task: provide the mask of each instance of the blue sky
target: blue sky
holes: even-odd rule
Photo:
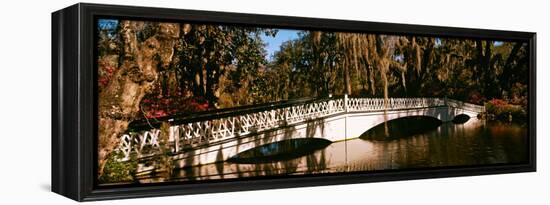
[[[274,53],[280,49],[280,45],[284,42],[288,41],[289,40],[297,39],[299,30],[298,30],[279,29],[275,37],[268,36],[264,35],[261,35],[262,40],[267,44],[265,48],[267,52],[267,56],[266,56],[268,60],[271,60]]]
[[[98,22],[98,28],[101,29],[107,29],[107,30],[111,29],[115,29],[118,23],[118,20],[112,19],[99,19]]]

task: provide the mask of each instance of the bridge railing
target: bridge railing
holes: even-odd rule
[[[461,108],[475,112],[480,113],[486,112],[485,111],[485,107],[480,105],[473,104],[460,101],[451,99],[446,99],[446,105],[450,106],[451,107]]]
[[[441,106],[445,105],[444,100],[437,98],[389,98],[386,105],[384,98],[348,98],[346,105],[348,111],[374,111],[391,110],[406,109],[423,108],[428,107]]]
[[[312,100],[295,102],[285,107],[277,106],[264,106],[262,111],[252,109],[256,112],[243,112],[225,113],[218,118],[202,119],[205,116],[198,116],[196,122],[191,119],[187,119],[182,123],[174,125],[169,127],[167,140],[172,152],[176,153],[183,149],[220,141],[240,136],[246,135],[293,124],[304,122],[311,119],[317,119],[331,115],[345,112],[344,98],[326,98],[328,99]],[[148,130],[136,131],[132,131],[125,134],[121,137],[121,142],[118,150],[123,153],[124,157],[122,160],[129,160],[131,152],[137,153],[139,157],[145,157],[156,154],[154,150],[160,146],[160,128],[149,128]]]
[[[479,110],[480,106],[464,104],[439,98],[389,98],[386,104],[383,98],[349,98],[345,96],[322,99],[289,102],[278,105],[264,105],[257,107],[247,106],[244,111],[235,109],[225,110],[214,116],[196,116],[182,120],[165,119],[172,124],[168,130],[168,135],[164,137],[173,154],[185,149],[251,134],[304,122],[346,112],[370,112],[388,110],[408,109],[444,106],[449,103],[455,106],[466,106]],[[123,161],[129,159],[132,152],[136,153],[139,158],[154,155],[160,146],[161,129],[148,127],[143,130],[133,130],[121,136],[121,142],[118,149],[124,156]]]

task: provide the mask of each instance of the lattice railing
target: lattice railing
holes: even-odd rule
[[[445,105],[445,101],[443,99],[435,98],[391,98],[387,100],[387,105],[383,102],[386,101],[382,98],[351,98],[347,100],[347,107],[348,111],[379,111],[387,109],[388,110],[409,109],[416,108],[420,108],[437,106],[441,106]]]
[[[375,111],[422,108],[446,105],[447,102],[455,106],[464,106],[475,111],[482,110],[482,106],[462,103],[458,101],[449,101],[445,99],[435,98],[389,98],[386,105],[383,98],[349,98],[345,96],[341,98],[333,98],[301,103],[275,108],[266,108],[265,110],[243,114],[237,111],[227,114],[230,116],[213,119],[203,120],[174,125],[169,128],[167,145],[171,147],[171,151],[176,153],[185,148],[193,147],[246,135],[290,125],[304,122],[308,120],[321,118],[332,115],[348,112],[370,112]],[[138,158],[153,155],[155,151],[159,146],[159,136],[161,132],[159,129],[153,129],[137,132],[130,132],[122,136],[120,145],[118,151],[122,152],[124,156],[123,160],[128,160],[132,152],[136,153]]]
[[[485,112],[485,107],[483,106],[478,105],[464,102],[451,99],[447,99],[446,104],[447,105],[451,107],[461,108],[467,110],[479,113],[481,113]]]

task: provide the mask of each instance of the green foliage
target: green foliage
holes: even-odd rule
[[[347,93],[353,96],[370,97],[379,97],[385,95],[392,97],[448,97],[482,105],[488,98],[511,98],[526,104],[527,89],[526,62],[527,57],[525,44],[509,42],[505,42],[496,47],[492,41],[478,41],[459,39],[449,39],[426,37],[385,36],[369,34],[310,32],[302,32],[299,39],[286,42],[281,47],[280,51],[275,53],[273,62],[268,65],[267,72],[260,72],[261,76],[253,82],[263,88],[256,90],[256,98],[265,101],[273,101],[307,97],[321,97],[329,94],[340,95]]]
[[[159,146],[160,150],[159,151],[160,155],[156,156],[155,160],[156,164],[157,165],[155,165],[158,170],[164,170],[164,174],[163,178],[165,179],[169,179],[172,177],[173,167],[174,162],[173,162],[170,148],[168,145],[169,136],[170,124],[164,121],[161,125],[160,129],[161,131],[159,139]]]
[[[107,160],[104,169],[104,173],[100,176],[99,181],[101,183],[128,183],[135,182],[136,178],[137,162],[137,158],[135,154],[136,153],[132,154],[130,160],[125,162],[120,162],[116,160],[123,158],[123,154],[119,153],[113,152]]]
[[[445,97],[480,104],[494,98],[506,100],[525,109],[527,105],[528,87],[528,52],[526,42],[495,42],[490,40],[424,37],[418,36],[401,36],[355,33],[310,31],[301,31],[298,38],[283,43],[270,62],[266,60],[265,44],[259,36],[264,35],[276,36],[277,29],[203,24],[180,24],[182,32],[174,54],[173,61],[169,69],[161,71],[152,91],[141,103],[146,117],[152,118],[184,113],[300,98],[314,98],[347,94],[360,97]],[[106,84],[117,67],[120,51],[120,36],[115,32],[119,25],[100,28],[100,77],[100,85]],[[145,38],[154,33],[154,22],[143,22],[138,38]]]
[[[515,122],[525,122],[527,119],[527,113],[523,106],[510,104],[506,101],[501,99],[493,99],[485,103],[486,110],[491,119],[508,122],[514,121]]]
[[[266,52],[264,48],[264,44],[259,35],[275,35],[278,30],[270,29],[262,29],[250,27],[240,27],[198,24],[182,24],[183,31],[174,56],[174,63],[171,69],[162,72],[153,92],[144,98],[152,105],[162,104],[162,100],[169,99],[180,104],[187,102],[201,104],[201,106],[189,106],[179,105],[186,110],[171,109],[163,110],[164,116],[178,112],[189,112],[251,104],[248,93],[255,94],[252,81],[257,78],[258,70],[264,68],[267,62],[265,58]],[[143,108],[149,112],[157,112],[158,108],[147,106]],[[190,110],[186,108],[200,108],[199,110]],[[206,109],[202,104],[207,103]]]

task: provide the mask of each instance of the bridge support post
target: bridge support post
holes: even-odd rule
[[[346,114],[344,121],[345,119],[344,124],[345,124],[344,128],[345,126],[345,131],[344,136],[345,134],[344,138],[346,142],[348,138],[348,125],[347,120],[348,122],[348,117]],[[344,107],[345,113],[348,113],[348,96],[346,93],[344,96]]]
[[[452,120],[452,116],[455,116],[450,112],[452,112],[455,110],[450,108],[452,107],[449,106],[447,96],[444,96],[443,100],[443,104],[445,108],[445,111],[443,115],[440,120],[444,122],[448,122]]]
[[[170,134],[169,140],[173,140],[174,142],[174,151],[175,153],[179,152],[179,139],[180,141],[179,134],[179,127],[177,126],[170,126],[170,131],[169,136]]]
[[[344,107],[346,114],[348,111],[348,95],[346,94],[344,94]]]

